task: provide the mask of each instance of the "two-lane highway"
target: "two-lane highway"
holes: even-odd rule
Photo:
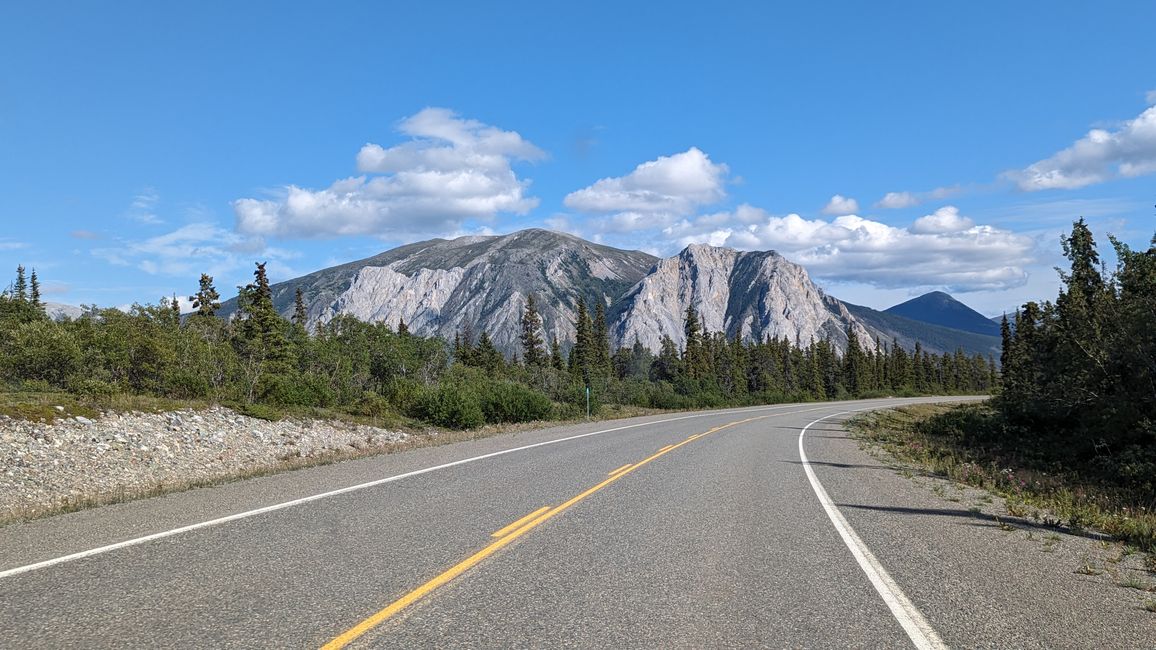
[[[872,463],[834,427],[849,411],[918,401],[893,400],[789,405],[663,416],[562,427],[338,464],[0,529],[0,646],[7,647],[459,647],[901,647],[998,643],[1013,637],[998,625],[987,639],[980,624],[949,612],[959,607],[951,595],[932,595],[907,558],[928,564],[922,519],[892,515],[878,525],[884,509],[846,511],[845,502],[907,507],[899,476],[874,469],[867,495],[841,478]],[[859,522],[873,534],[858,535]]]

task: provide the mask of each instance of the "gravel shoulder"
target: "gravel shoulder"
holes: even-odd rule
[[[60,417],[53,423],[27,421],[0,415],[0,524],[102,504],[111,503],[295,467],[330,457],[387,450],[410,438],[408,433],[337,421],[290,419],[274,422],[249,417],[223,407],[155,413],[103,413],[100,418]]]

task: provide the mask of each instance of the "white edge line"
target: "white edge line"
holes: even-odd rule
[[[715,411],[615,427],[537,443],[468,458],[347,487],[230,515],[83,551],[70,554],[31,564],[0,571],[0,579],[117,550],[136,545],[275,511],[330,497],[352,492],[427,473],[494,457],[534,448],[622,430],[688,419],[715,416],[728,413],[758,412],[796,407],[804,404],[789,404],[738,410]]]
[[[917,649],[944,649],[948,647],[930,624],[879,562],[834,504],[814,472],[805,452],[803,442],[806,431],[812,426],[831,417],[881,407],[871,407],[840,412],[819,418],[804,427],[799,435],[798,442],[800,459],[812,487],[830,520],[868,578]]]

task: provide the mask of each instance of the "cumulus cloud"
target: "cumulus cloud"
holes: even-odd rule
[[[904,191],[902,192],[887,192],[884,197],[874,204],[874,208],[895,209],[910,207],[920,204],[920,200],[913,194],[909,192]]]
[[[1035,191],[1049,189],[1074,189],[1122,177],[1135,177],[1156,172],[1156,106],[1151,106],[1135,118],[1124,122],[1117,130],[1093,129],[1070,146],[1021,170],[1005,172],[1004,177],[1012,181],[1023,191]]]
[[[961,232],[972,228],[976,225],[972,219],[960,215],[959,210],[953,206],[946,206],[937,210],[932,214],[918,218],[913,224],[909,231],[918,234],[944,234]]]
[[[937,287],[960,292],[1018,287],[1028,280],[1024,265],[1030,262],[1036,243],[1033,238],[985,225],[978,225],[949,206],[919,219],[908,228],[897,227],[853,215],[843,215],[831,220],[803,218],[797,214],[775,216],[749,205],[741,205],[732,213],[721,213],[681,222],[665,229],[664,235],[683,244],[702,242],[748,250],[774,249],[806,267],[816,277],[831,280],[861,282],[884,288]]]
[[[698,207],[718,202],[725,197],[725,182],[728,169],[725,164],[712,162],[707,154],[692,146],[687,151],[640,164],[629,174],[619,177],[604,178],[587,187],[571,193],[565,197],[564,204],[571,209],[590,214],[604,215],[598,225],[603,232],[628,232],[667,224],[678,218],[691,214]]]
[[[518,134],[464,118],[445,108],[428,108],[400,122],[397,130],[411,140],[389,148],[370,143],[362,147],[357,156],[357,166],[362,175],[337,181],[329,187],[318,191],[289,184],[273,199],[242,198],[233,203],[238,232],[257,236],[313,238],[352,235],[374,235],[398,238],[426,234],[444,234],[460,230],[465,219],[488,220],[503,212],[524,214],[538,205],[538,199],[526,195],[530,181],[518,178],[511,166],[516,161],[534,161],[544,158],[546,154]]]
[[[845,215],[857,213],[859,210],[858,202],[853,198],[845,197],[835,193],[823,209],[823,214],[834,215]]]

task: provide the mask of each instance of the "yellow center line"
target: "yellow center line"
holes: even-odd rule
[[[615,474],[552,509],[548,508],[540,514],[536,511],[506,527],[514,528],[481,550],[395,601],[323,646],[321,650],[339,650],[402,610],[455,578],[539,525],[630,473],[664,455],[689,443],[691,438],[682,442],[665,447],[649,457]],[[774,416],[764,415],[728,423],[705,432],[701,436],[741,424]],[[528,519],[528,523],[514,527]]]
[[[610,472],[607,476],[612,476],[627,469],[633,465],[630,463],[628,463]]]
[[[542,514],[550,508],[547,505],[524,516],[493,533],[492,532],[492,537],[499,538],[506,535],[528,521]]]

